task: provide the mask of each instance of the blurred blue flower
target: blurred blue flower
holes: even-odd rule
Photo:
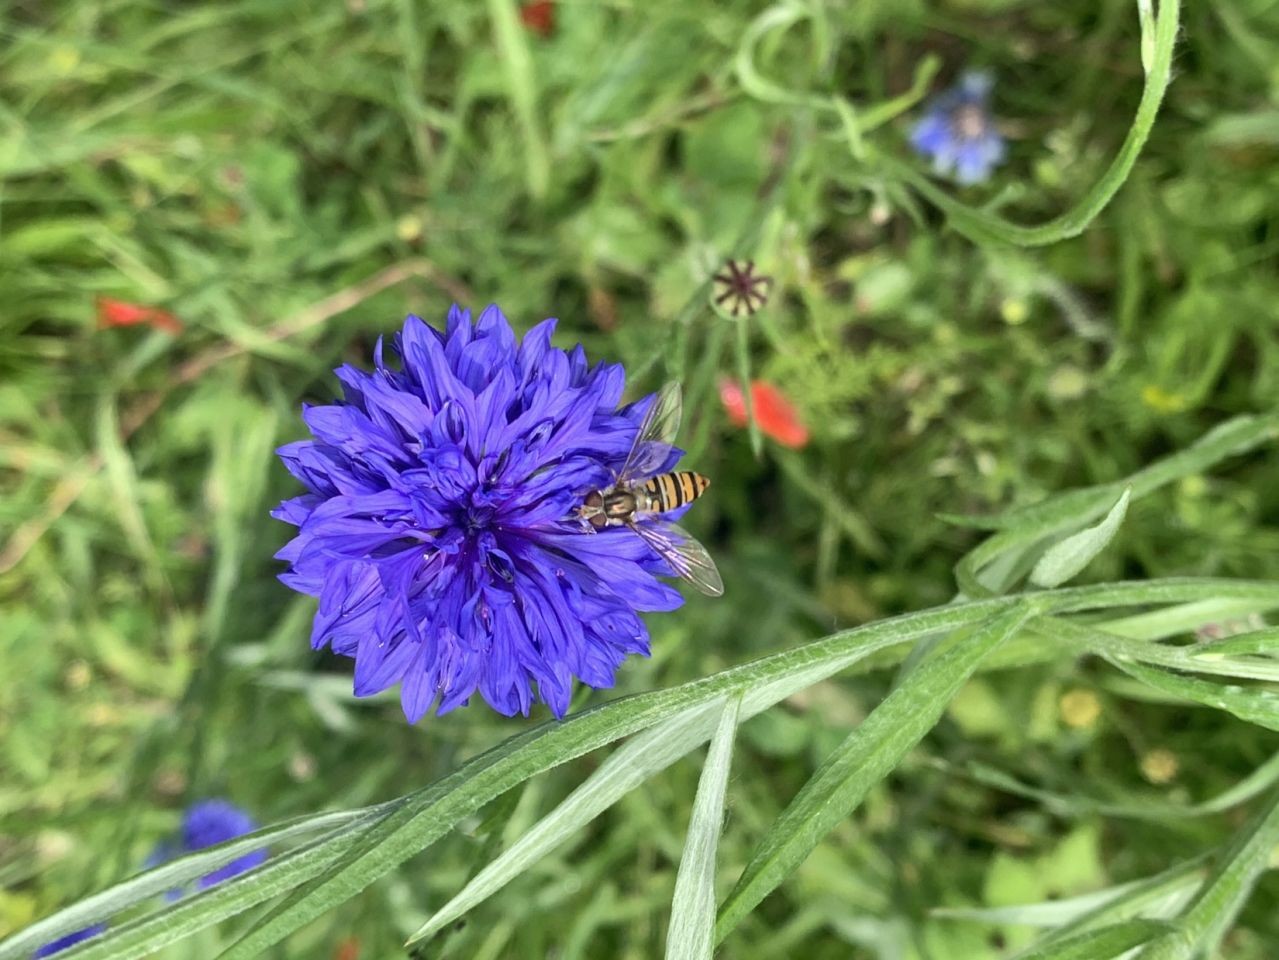
[[[581,345],[568,352],[550,346],[555,320],[540,322],[519,342],[497,306],[488,307],[477,320],[454,306],[443,334],[411,315],[392,344],[400,369],[387,365],[379,340],[371,374],[345,365],[337,371],[346,399],[304,409],[303,418],[316,439],[289,444],[279,451],[286,466],[310,492],[282,503],[271,515],[299,527],[298,535],[277,556],[291,565],[280,579],[297,591],[320,598],[311,644],[355,659],[354,691],[363,697],[399,684],[403,710],[410,722],[464,705],[475,692],[503,715],[526,714],[539,698],[559,717],[568,710],[574,677],[598,689],[612,686],[616,669],[629,654],[648,654],[648,633],[637,612],[676,609],[681,594],[654,577],[671,572],[634,532],[621,526],[587,535],[572,514],[588,492],[606,486],[623,464],[651,398],[620,408],[625,378],[621,365],[589,364]]]
[[[185,812],[180,833],[175,839],[160,844],[147,860],[146,867],[153,867],[185,854],[201,850],[240,837],[257,829],[257,823],[244,810],[223,799],[209,799],[193,803]],[[201,888],[208,888],[258,865],[265,861],[268,855],[265,849],[250,852],[200,878],[197,885]],[[180,891],[173,891],[169,895],[172,900],[181,895]]]
[[[38,949],[32,956],[34,960],[51,956],[88,939],[103,933],[106,929],[106,923],[99,923],[66,935],[47,944]]]
[[[964,185],[982,182],[989,178],[992,170],[1004,160],[1006,152],[1005,141],[997,129],[989,108],[989,98],[993,83],[991,75],[981,72],[968,72],[963,75],[957,84],[934,99],[923,118],[916,124],[911,135],[911,143],[920,154],[932,159],[934,168],[938,174],[953,174],[956,181]]]

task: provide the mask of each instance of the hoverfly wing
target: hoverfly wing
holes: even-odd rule
[[[682,528],[668,521],[652,518],[648,518],[628,524],[671,568],[675,575],[691,584],[704,594],[711,596],[721,596],[724,591],[722,579],[713,560],[704,546]]]
[[[664,468],[679,428],[682,414],[682,403],[679,383],[671,382],[663,386],[644,416],[626,460],[618,472],[616,482],[621,483],[649,477],[659,472]]]

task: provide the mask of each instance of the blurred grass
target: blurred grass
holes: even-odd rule
[[[653,621],[655,656],[622,671],[619,694],[674,684],[847,624],[949,600],[954,561],[980,537],[936,514],[987,514],[1130,473],[1237,413],[1273,410],[1279,402],[1279,72],[1279,16],[1265,0],[1187,5],[1171,90],[1145,150],[1116,199],[1082,236],[1028,252],[975,244],[949,231],[893,177],[795,104],[763,101],[734,68],[762,3],[559,3],[551,37],[524,30],[511,3],[70,2],[0,9],[0,656],[0,936],[135,869],[190,797],[226,793],[265,821],[395,796],[436,777],[521,726],[476,709],[406,729],[394,700],[351,701],[348,664],[308,650],[309,606],[276,583],[271,555],[288,535],[265,511],[293,487],[269,451],[300,434],[298,401],[330,396],[337,362],[366,363],[374,340],[412,310],[435,320],[453,299],[500,303],[522,328],[553,312],[561,339],[645,372],[636,390],[685,379],[690,460],[716,482],[691,519],[724,568],[730,596]],[[931,908],[1062,898],[1153,873],[1230,835],[1241,811],[1141,822],[1046,807],[962,771],[985,767],[1061,796],[1188,803],[1222,793],[1275,753],[1275,735],[1210,711],[1138,700],[1111,673],[1056,664],[981,674],[903,767],[741,929],[730,956],[1003,958],[1029,939],[1025,928],[932,917]],[[751,61],[774,87],[842,96],[861,109],[905,95],[934,57],[943,83],[969,63],[993,68],[1012,158],[990,186],[957,194],[1019,222],[1042,222],[1069,208],[1098,178],[1126,135],[1142,86],[1135,9],[1121,0],[1045,5],[1011,0],[814,4],[792,29],[758,38]],[[442,956],[656,956],[699,770],[680,763],[599,819],[588,838],[515,881],[447,941]],[[1114,545],[1086,576],[1279,575],[1279,463],[1269,450],[1135,502]],[[884,695],[890,677],[875,673],[825,684],[742,727],[719,858],[734,871],[819,762]],[[290,941],[283,957],[323,957],[354,935],[368,958],[387,956],[460,886],[498,825],[479,823]],[[804,451],[754,454],[715,406],[716,378],[737,375],[740,337],[751,368],[797,401],[815,436]],[[698,293],[730,251],[751,257],[776,279],[774,302],[749,321],[717,317]],[[1279,937],[1272,877],[1265,879],[1228,943],[1230,957],[1268,958]],[[95,328],[97,296],[157,304],[181,317],[183,333]],[[552,772],[525,791],[515,816],[533,819],[593,768],[590,758]],[[864,134],[877,153],[907,160],[905,115]]]

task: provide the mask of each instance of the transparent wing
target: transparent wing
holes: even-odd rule
[[[721,596],[724,591],[722,579],[713,560],[704,546],[679,526],[668,521],[647,517],[628,524],[671,568],[678,577],[690,583],[701,592],[710,596]]]
[[[663,386],[642,421],[631,449],[617,476],[618,483],[647,478],[661,471],[664,467],[680,425],[682,410],[682,402],[679,383],[671,382]]]

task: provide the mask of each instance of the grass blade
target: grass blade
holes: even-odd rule
[[[536,77],[525,31],[521,26],[515,4],[510,0],[489,0],[488,7],[499,57],[503,63],[510,99],[524,142],[524,155],[529,191],[535,200],[546,196],[550,180],[550,164],[546,144],[538,119]]]
[[[1274,440],[1279,433],[1279,414],[1237,417],[1214,428],[1188,447],[1151,464],[1121,481],[1067,492],[991,520],[1000,527],[999,532],[988,538],[962,558],[955,568],[956,578],[965,594],[974,598],[1007,589],[1008,582],[986,583],[980,576],[982,570],[1004,554],[1023,550],[1042,540],[1071,533],[1104,515],[1126,487],[1132,487],[1132,499],[1138,499],[1176,480],[1201,472],[1226,459],[1249,451]]]
[[[134,906],[169,890],[182,887],[251,851],[321,831],[327,831],[327,836],[335,836],[345,828],[351,829],[362,820],[377,816],[384,808],[374,807],[359,810],[325,813],[292,820],[265,828],[223,844],[187,855],[128,879],[27,927],[0,944],[0,960],[24,960],[41,945],[100,921],[104,921]]]
[[[508,849],[474,876],[461,891],[436,912],[406,942],[408,948],[444,929],[574,835],[638,785],[692,750],[711,735],[718,711],[711,705],[704,705],[684,712],[636,736],[614,752],[597,770],[549,814],[527,831]]]
[[[1212,659],[1243,655],[1279,657],[1279,627],[1255,630],[1229,637],[1201,644],[1194,649],[1191,655],[1197,659]]]
[[[470,762],[448,777],[394,803],[394,809],[355,836],[328,839],[282,856],[258,869],[74,949],[77,956],[97,960],[143,954],[293,888],[294,893],[270,913],[223,956],[250,958],[337,903],[354,895],[441,836],[460,819],[529,777],[597,748],[670,719],[680,712],[741,693],[743,716],[749,716],[888,647],[966,628],[1031,602],[1052,613],[1232,600],[1254,602],[1258,608],[1279,604],[1279,585],[1271,582],[1184,578],[1159,580],[1074,587],[1026,597],[991,598],[917,612],[854,628],[673,688],[614,701],[559,723],[550,723],[520,734]]]
[[[1040,587],[1054,588],[1070,580],[1082,571],[1112,540],[1125,516],[1131,495],[1131,487],[1125,489],[1103,520],[1094,526],[1085,529],[1061,541],[1046,551],[1036,564],[1030,575],[1031,582]]]
[[[1150,941],[1155,937],[1168,930],[1168,924],[1156,921],[1141,919],[1132,919],[1094,930],[1086,931],[1041,948],[1033,948],[1017,955],[1013,960],[1110,960]]]
[[[871,787],[889,773],[934,725],[946,705],[987,654],[1015,633],[1033,612],[1029,603],[1021,602],[984,622],[946,652],[922,663],[910,673],[823,764],[770,829],[722,907],[715,935],[721,941],[750,910],[795,870],[827,833],[859,804]]]
[[[1279,695],[1264,689],[1220,684],[1112,657],[1111,662],[1121,670],[1141,682],[1162,692],[1226,712],[1248,722],[1274,730],[1279,730]]]
[[[268,861],[264,865],[180,901],[169,908],[128,922],[65,952],[66,960],[135,960],[229,917],[234,916],[298,886],[320,873],[384,819],[394,807],[388,804],[388,810],[349,825],[344,831],[324,837]]]
[[[668,960],[710,960],[713,954],[716,905],[714,885],[718,840],[722,831],[726,786],[731,765],[732,749],[739,721],[740,697],[725,704],[701,775],[675,885],[665,955]]]
[[[1182,913],[1176,929],[1157,940],[1138,955],[1138,960],[1189,960],[1193,957],[1212,954],[1247,899],[1259,875],[1267,868],[1272,851],[1279,842],[1279,792],[1275,792],[1249,825],[1239,833],[1233,845],[1224,852],[1218,865],[1195,898]]]
[[[536,774],[667,719],[680,710],[712,702],[726,695],[743,694],[743,713],[780,699],[876,650],[935,632],[961,628],[1015,604],[1015,600],[999,599],[930,611],[927,620],[912,615],[856,629],[829,638],[831,645],[810,644],[699,681],[606,704],[562,722],[546,724],[512,738],[463,766],[450,776],[406,798],[404,805],[368,835],[362,844],[307,887],[287,899],[223,953],[224,960],[246,960],[365,887],[438,839],[460,820],[506,790]]]

